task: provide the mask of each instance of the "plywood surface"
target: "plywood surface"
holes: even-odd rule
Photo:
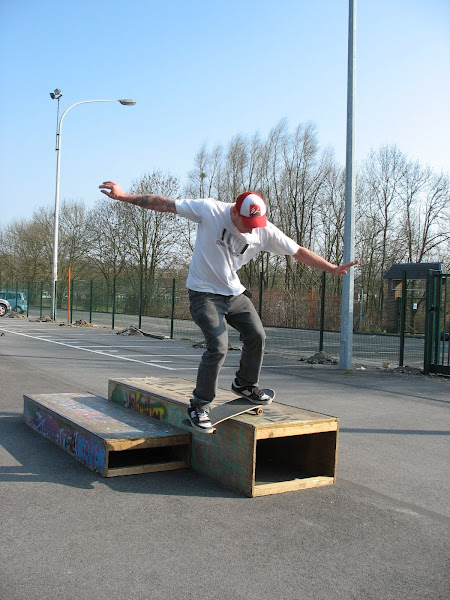
[[[275,401],[269,405],[263,407],[263,413],[260,417],[252,413],[240,415],[233,418],[259,430],[266,428],[284,428],[288,430],[295,426],[309,429],[308,434],[315,431],[337,430],[338,418],[300,408],[288,406]],[[126,379],[114,379],[114,381],[137,389],[162,399],[169,399],[184,404],[189,404],[192,394],[193,382],[180,378],[128,378]],[[219,388],[216,399],[212,404],[212,410],[217,411],[219,406],[225,402],[236,401],[236,395],[232,392]]]
[[[92,394],[61,393],[59,394],[46,394],[26,395],[28,399],[37,404],[68,420],[101,438],[110,440],[117,439],[137,439],[150,437],[154,438],[163,437],[177,433],[186,436],[184,430],[178,430],[170,424],[155,420],[115,405],[107,400]]]

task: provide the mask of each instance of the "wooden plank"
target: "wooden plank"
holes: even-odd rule
[[[305,423],[304,425],[294,424],[286,426],[279,424],[273,425],[265,428],[261,427],[257,427],[257,439],[264,439],[302,435],[311,435],[311,434],[338,430],[338,422],[336,419],[334,422],[314,423]]]
[[[175,434],[162,437],[149,437],[137,439],[110,439],[106,440],[106,446],[108,450],[113,451],[135,450],[139,449],[160,447],[168,445],[168,439],[170,442],[170,446],[175,446],[187,444],[186,432],[181,434]]]
[[[320,476],[322,477],[311,477],[303,479],[293,480],[275,483],[257,483],[255,486],[253,496],[258,497],[269,495],[314,488],[334,484],[334,478]]]
[[[153,465],[146,465],[129,467],[113,468],[108,469],[108,477],[112,477],[119,476],[141,474],[156,472],[168,471],[181,469],[186,468],[185,461],[177,461],[179,462],[160,463]]]
[[[26,395],[29,400],[50,411],[55,415],[66,419],[87,431],[103,439],[133,439],[145,437],[157,438],[167,436],[175,433],[183,435],[183,430],[176,430],[160,421],[146,419],[132,411],[125,411],[105,399],[92,394],[60,393],[62,394],[48,394]]]

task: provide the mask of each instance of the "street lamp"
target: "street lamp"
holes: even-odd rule
[[[355,108],[356,43],[356,0],[349,0],[348,56],[347,85],[347,127],[346,160],[345,207],[344,245],[343,262],[351,262],[354,258],[354,218],[355,176],[355,128],[354,124]],[[354,269],[352,267],[343,278],[341,313],[340,354],[339,367],[343,370],[352,370],[353,322]]]
[[[56,298],[56,286],[57,282],[59,227],[59,198],[60,176],[61,131],[62,123],[65,116],[68,111],[75,106],[82,104],[98,102],[118,102],[122,105],[127,106],[132,106],[136,104],[135,100],[131,99],[103,99],[82,101],[74,103],[65,110],[58,123],[59,109],[59,101],[62,95],[61,90],[57,89],[50,93],[51,98],[58,100],[57,132],[56,137],[56,149],[57,155],[56,178],[55,204],[54,219],[53,244],[52,279],[51,302],[51,317],[56,320],[57,305]]]

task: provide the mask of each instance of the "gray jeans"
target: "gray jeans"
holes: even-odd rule
[[[226,296],[205,292],[198,292],[189,290],[190,311],[194,321],[200,328],[204,336],[207,348],[202,356],[198,371],[196,386],[192,403],[201,407],[205,410],[209,410],[209,404],[216,397],[219,371],[226,357],[228,346],[228,324],[240,332],[240,339],[243,343],[239,369],[235,374],[239,385],[253,385],[258,383],[263,358],[265,342],[265,332],[259,316],[249,298],[244,294],[237,296]]]

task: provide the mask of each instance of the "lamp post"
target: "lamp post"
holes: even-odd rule
[[[82,104],[98,102],[118,102],[125,106],[131,106],[136,104],[135,100],[131,99],[100,99],[96,100],[89,100],[77,102],[68,107],[64,112],[59,121],[57,116],[56,150],[57,154],[56,179],[55,204],[54,219],[53,244],[52,277],[51,304],[51,317],[56,320],[57,306],[56,288],[58,276],[58,253],[59,231],[59,198],[60,176],[61,133],[62,122],[67,112],[75,106]],[[50,93],[51,99],[58,99],[58,116],[59,114],[59,100],[62,95],[60,90],[56,89],[53,93]]]
[[[342,262],[351,262],[354,258],[354,208],[355,186],[355,127],[354,123],[355,109],[356,44],[356,0],[349,0],[348,58],[347,103],[346,171],[345,200],[344,256]],[[341,311],[340,355],[339,368],[345,370],[352,370],[353,324],[354,271],[352,267],[343,278],[342,302]]]

